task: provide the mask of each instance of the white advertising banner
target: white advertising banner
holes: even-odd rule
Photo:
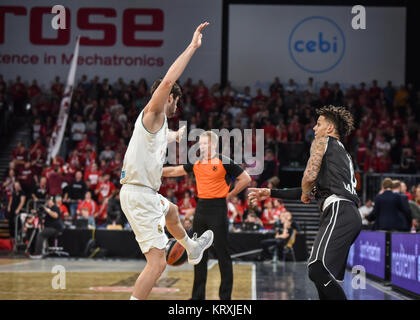
[[[128,81],[143,78],[152,83],[157,77],[163,77],[172,63],[191,41],[193,33],[200,23],[207,21],[211,23],[203,34],[203,44],[191,60],[181,79],[192,78],[195,82],[202,78],[207,85],[220,81],[222,13],[222,0],[156,0],[152,1],[140,0],[106,0],[102,1],[90,0],[2,0],[0,6],[0,64],[1,72],[6,80],[14,80],[19,74],[24,81],[38,80],[41,84],[49,86],[56,75],[61,76],[67,73],[71,60],[71,54],[76,42],[76,37],[80,35],[80,55],[78,61],[78,75],[86,74],[90,80],[94,76],[109,79],[111,83],[120,77]],[[65,29],[54,29],[52,22],[56,14],[50,13],[53,5],[63,5],[66,9]]]
[[[323,81],[338,82],[345,87],[352,84],[357,85],[363,81],[370,85],[375,78],[381,86],[390,80],[397,86],[404,83],[405,75],[405,45],[406,9],[397,7],[366,7],[366,28],[354,30],[352,26],[352,20],[356,15],[350,6],[296,6],[274,5],[229,5],[229,15],[228,78],[236,88],[249,85],[252,89],[260,88],[266,89],[277,75],[284,84],[291,78],[298,84],[305,84],[310,76],[316,83],[322,85]]]
[[[47,163],[50,163],[51,159],[55,157],[58,153],[62,143],[70,109],[70,104],[75,82],[75,78],[77,67],[77,63],[79,55],[79,38],[77,38],[76,44],[72,58],[70,69],[68,75],[63,97],[60,105],[59,114],[49,142]]]

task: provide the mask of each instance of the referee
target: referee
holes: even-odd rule
[[[218,137],[213,131],[207,131],[200,135],[199,141],[201,160],[197,160],[194,164],[188,164],[163,168],[163,177],[175,177],[185,175],[190,172],[194,173],[196,179],[198,195],[197,205],[193,221],[193,231],[200,235],[207,229],[214,231],[214,247],[218,260],[221,276],[221,283],[219,291],[219,296],[221,300],[230,300],[232,291],[233,281],[233,272],[232,261],[228,251],[228,230],[227,201],[241,192],[248,185],[251,180],[250,176],[237,164],[230,159],[217,153],[218,147]],[[207,275],[208,252],[206,250],[200,264],[194,266],[194,281],[192,295],[192,300],[204,300]],[[234,188],[229,192],[233,177],[237,182]]]

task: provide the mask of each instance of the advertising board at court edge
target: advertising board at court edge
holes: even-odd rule
[[[176,7],[171,0],[143,1],[132,1],[126,0],[99,2],[91,0],[64,0],[59,3],[48,0],[10,1],[0,3],[0,63],[5,80],[13,80],[19,74],[25,82],[37,78],[39,83],[48,85],[58,75],[66,75],[71,60],[76,37],[80,35],[80,54],[78,60],[78,74],[85,74],[90,78],[97,76],[114,81],[121,77],[127,80],[137,80],[142,77],[151,82],[164,75],[171,64],[190,42],[195,29],[204,19],[211,22],[211,27],[205,35],[205,43],[197,52],[183,76],[192,78],[197,81],[205,76],[207,82],[211,83],[220,82],[220,72],[221,0],[215,0],[210,4],[203,0],[179,0]],[[55,4],[63,5],[65,9],[65,29],[56,30],[50,25],[54,15],[51,11]],[[197,15],[201,11],[205,14]]]

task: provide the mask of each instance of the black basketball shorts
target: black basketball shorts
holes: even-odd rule
[[[342,281],[344,277],[347,259],[350,247],[360,233],[362,225],[361,217],[358,209],[353,202],[341,200],[331,203],[323,212],[321,217],[319,230],[316,236],[308,263],[308,266],[316,261],[320,261],[327,270],[334,278],[335,280]]]

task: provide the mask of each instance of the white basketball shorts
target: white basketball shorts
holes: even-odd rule
[[[168,241],[168,239],[164,231],[165,223],[165,217],[169,209],[169,201],[164,197],[150,188],[136,185],[124,184],[120,191],[120,199],[121,207],[136,237],[138,243],[142,252],[146,253],[153,247],[160,249],[164,249]]]

